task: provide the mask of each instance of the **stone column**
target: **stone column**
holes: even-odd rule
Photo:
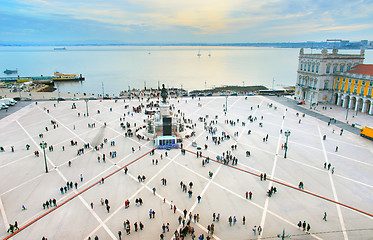
[[[347,108],[349,103],[348,102],[346,97],[348,96],[344,96],[343,103],[342,107],[345,108]]]
[[[362,113],[368,112],[367,111],[367,101],[364,101],[363,99]]]
[[[341,106],[342,102],[341,104],[342,100],[341,97],[338,93],[337,98],[337,106]]]
[[[353,106],[353,100],[351,96],[348,104],[348,108],[353,108],[352,104]],[[355,104],[356,106],[356,102],[355,100]]]

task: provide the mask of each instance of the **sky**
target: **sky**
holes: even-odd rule
[[[114,43],[230,43],[326,41],[328,39],[341,39],[353,41],[359,41],[364,39],[373,41],[373,0],[223,0],[0,0],[0,43]]]

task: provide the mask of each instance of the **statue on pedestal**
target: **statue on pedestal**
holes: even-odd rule
[[[165,85],[163,84],[162,83],[161,96],[163,100],[163,101],[161,102],[166,103],[167,98],[168,96],[166,88],[165,90]]]

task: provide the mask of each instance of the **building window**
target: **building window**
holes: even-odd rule
[[[326,73],[330,73],[330,65],[328,65],[326,71]]]
[[[308,71],[310,71],[311,64],[308,64]]]
[[[367,97],[372,97],[372,88],[369,88]]]
[[[348,65],[347,67],[347,71],[350,71],[351,69],[351,65]]]
[[[314,72],[314,65],[312,65],[312,72]]]
[[[301,64],[300,70],[303,70],[303,64]]]
[[[320,72],[319,71],[319,65],[317,65],[316,68],[316,73]]]
[[[333,69],[333,73],[336,73],[337,71],[337,66],[334,66]]]
[[[328,81],[325,81],[324,84],[324,89],[327,90],[328,88]]]
[[[341,65],[340,68],[340,72],[343,72],[344,70],[344,65]]]

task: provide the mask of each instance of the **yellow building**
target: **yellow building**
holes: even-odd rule
[[[342,73],[336,75],[334,81],[334,93],[333,98],[335,104],[346,108],[353,109],[356,111],[366,112],[369,114],[373,114],[373,105],[372,107],[373,100],[372,96],[373,80],[373,64],[361,64],[354,67],[349,71]]]

